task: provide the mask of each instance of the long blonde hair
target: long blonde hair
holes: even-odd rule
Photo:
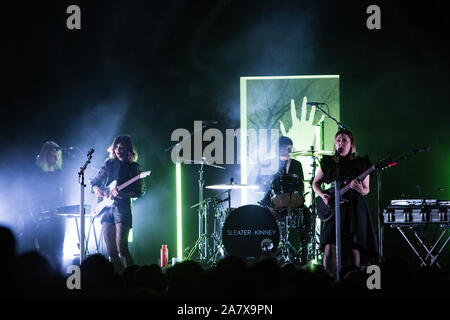
[[[62,152],[60,149],[59,145],[52,141],[46,141],[42,146],[39,154],[36,158],[36,164],[42,171],[46,172],[50,171],[49,165],[48,162],[48,157],[51,152],[55,152],[57,159],[56,163],[53,167],[55,171],[57,170],[61,170],[62,168]]]

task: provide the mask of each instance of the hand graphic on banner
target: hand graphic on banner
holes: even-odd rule
[[[314,145],[315,131],[315,125],[313,125],[313,122],[316,110],[315,106],[312,107],[308,120],[306,119],[307,113],[307,97],[304,97],[302,103],[300,120],[297,116],[296,108],[294,99],[291,99],[291,119],[292,125],[290,129],[286,132],[285,126],[280,119],[280,131],[283,136],[287,136],[293,140],[295,149],[298,150],[308,150]],[[324,119],[323,114],[319,122],[320,124]]]

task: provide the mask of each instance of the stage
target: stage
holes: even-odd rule
[[[130,136],[140,171],[149,174],[136,178],[143,192],[130,197],[130,231],[126,238],[133,264],[140,266],[161,265],[161,245],[167,245],[168,251],[164,274],[179,263],[189,261],[207,269],[216,267],[225,257],[238,256],[251,265],[261,258],[274,259],[279,269],[292,264],[301,275],[323,266],[324,250],[320,245],[323,222],[317,214],[313,183],[327,158],[336,157],[335,133],[342,128],[351,131],[357,156],[370,161],[354,178],[372,166],[363,197],[375,237],[378,259],[360,268],[366,278],[366,267],[386,261],[400,268],[438,267],[439,272],[448,272],[450,255],[447,236],[450,193],[450,125],[450,109],[446,106],[449,81],[449,54],[446,38],[450,28],[446,14],[448,6],[444,1],[430,1],[422,5],[395,3],[391,1],[343,3],[334,1],[178,1],[93,1],[29,3],[21,0],[3,6],[1,62],[4,88],[0,121],[2,156],[0,160],[0,223],[11,231],[16,241],[16,256],[45,248],[44,241],[61,243],[60,272],[80,259],[80,201],[86,205],[84,258],[97,254],[109,258],[101,222],[102,215],[94,216],[98,199],[91,181],[114,152],[108,149],[118,135]],[[56,188],[52,182],[34,184],[40,177],[36,172],[41,146],[51,140],[63,161],[59,165],[64,188]],[[288,200],[284,196],[286,179],[279,182],[278,190],[271,177],[278,169],[280,136],[291,138],[290,158],[301,164]],[[33,195],[62,192],[62,198],[40,212],[53,212],[63,229],[44,228],[48,217],[36,214]],[[269,206],[260,204],[271,189],[271,201],[281,205]],[[285,296],[280,290],[278,297],[294,296],[294,289],[289,287]],[[53,236],[39,241],[38,232]],[[86,186],[80,190],[80,171]],[[199,266],[188,266],[193,273]],[[240,213],[239,219],[230,215]]]

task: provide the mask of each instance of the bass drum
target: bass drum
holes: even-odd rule
[[[250,260],[265,256],[274,257],[280,242],[280,229],[274,216],[267,208],[255,205],[247,205],[235,209],[226,219],[222,232],[222,239],[226,256],[236,256],[246,260]]]

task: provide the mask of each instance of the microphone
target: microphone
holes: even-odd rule
[[[339,147],[337,151],[336,150],[337,155],[340,155],[343,151],[343,147]]]
[[[87,157],[88,156],[92,156],[92,154],[93,154],[95,150],[92,148],[88,151]]]
[[[326,103],[316,102],[308,102],[305,104],[310,105],[326,105]]]

